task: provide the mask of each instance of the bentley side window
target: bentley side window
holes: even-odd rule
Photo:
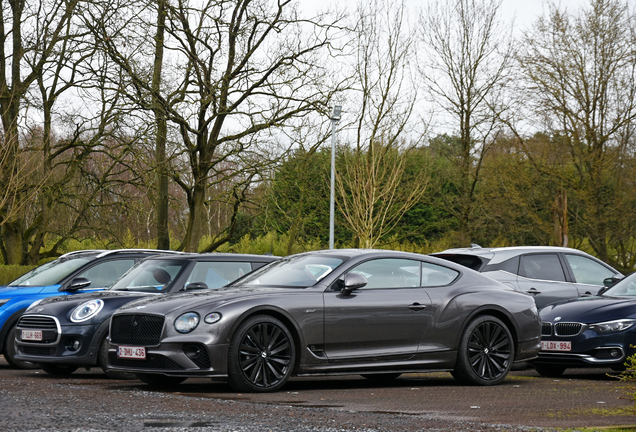
[[[420,286],[421,267],[419,261],[404,259],[377,259],[365,262],[355,267],[351,272],[361,274],[365,276],[368,282],[366,286],[361,289],[380,289],[395,288],[416,287]]]
[[[434,264],[423,262],[422,265],[422,286],[426,287],[443,286],[448,285],[454,281],[459,275],[458,271],[445,267]]]

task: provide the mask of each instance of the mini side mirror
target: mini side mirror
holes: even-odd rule
[[[357,273],[347,273],[344,277],[344,286],[341,290],[341,294],[347,296],[351,294],[355,290],[366,286],[368,282],[365,276],[361,274]]]
[[[194,283],[190,283],[185,286],[185,290],[189,291],[192,290],[198,290],[207,289],[209,288],[207,284],[202,282],[192,282]]]
[[[63,290],[67,291],[75,291],[86,287],[90,285],[92,283],[89,279],[81,277],[80,277],[73,279],[70,284],[66,289]]]

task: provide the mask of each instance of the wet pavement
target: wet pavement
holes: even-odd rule
[[[521,431],[561,428],[604,428],[609,426],[636,427],[635,405],[632,396],[636,383],[625,383],[607,374],[617,375],[608,369],[569,370],[559,379],[541,377],[532,369],[512,372],[503,384],[495,387],[461,386],[447,373],[408,374],[389,382],[376,382],[357,376],[294,378],[280,392],[261,394],[240,394],[223,384],[214,384],[206,379],[190,379],[171,389],[156,390],[136,380],[110,380],[98,369],[78,371],[67,377],[54,377],[39,370],[12,370],[0,356],[0,430],[125,430],[251,431],[404,431],[437,430],[441,431],[480,430]]]

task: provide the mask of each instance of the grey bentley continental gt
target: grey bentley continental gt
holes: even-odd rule
[[[190,377],[209,377],[215,380],[225,380],[237,391],[262,392],[279,390],[290,377],[318,374],[360,374],[371,379],[392,379],[403,373],[430,370],[448,370],[461,382],[477,385],[491,385],[503,382],[513,363],[535,358],[540,349],[540,322],[533,298],[463,266],[442,259],[411,253],[381,250],[329,250],[292,255],[267,265],[221,289],[147,298],[129,303],[113,313],[110,329],[109,370],[132,373],[150,385],[175,385]]]

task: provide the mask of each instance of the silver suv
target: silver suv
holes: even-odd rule
[[[474,244],[471,248],[450,249],[431,255],[460,264],[480,272],[508,285],[518,291],[525,292],[533,296],[539,309],[546,305],[562,300],[596,295],[611,280],[615,281],[623,277],[621,273],[598,259],[582,251],[564,247],[530,246],[491,248],[482,248]]]

